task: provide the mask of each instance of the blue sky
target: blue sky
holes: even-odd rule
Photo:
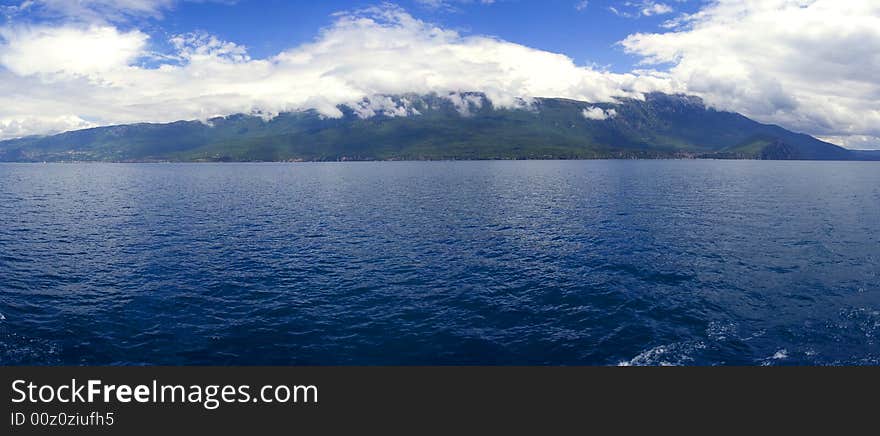
[[[632,33],[657,31],[659,26],[679,13],[691,13],[698,9],[702,1],[668,2],[673,12],[649,16],[635,15],[639,7],[626,5],[621,1],[592,0],[579,10],[580,1],[573,0],[498,0],[491,4],[477,2],[450,2],[448,7],[436,7],[419,1],[400,1],[396,3],[418,17],[467,34],[491,35],[505,40],[553,52],[564,53],[580,64],[593,64],[619,72],[627,72],[636,67],[640,57],[626,54],[617,44]],[[317,30],[332,24],[334,12],[363,8],[377,4],[377,1],[346,1],[340,0],[316,1],[256,0],[240,0],[234,4],[183,3],[156,24],[156,32],[183,33],[198,29],[244,44],[254,57],[266,57],[314,38]],[[633,16],[622,16],[611,11],[611,7]]]
[[[339,106],[371,101],[364,114],[406,113],[381,96],[405,93],[436,93],[454,99],[462,92],[483,91],[497,107],[513,107],[533,97],[559,97],[595,102],[612,102],[619,98],[641,98],[648,92],[682,93],[699,96],[714,109],[738,112],[762,122],[777,124],[851,148],[880,148],[880,3],[876,0],[405,0],[395,1],[173,0],[0,0],[0,139],[113,124],[201,119],[237,113],[258,113],[269,117],[280,112],[313,109],[328,117],[340,116]]]

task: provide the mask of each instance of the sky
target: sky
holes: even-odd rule
[[[514,107],[533,97],[562,97],[594,102],[611,102],[620,97],[641,98],[649,91],[698,95],[712,108],[738,112],[762,122],[777,124],[851,148],[880,149],[880,0],[461,0],[359,1],[213,0],[0,0],[0,140],[104,125],[208,118],[236,113],[255,113],[269,118],[280,112],[313,109],[328,117],[341,116],[338,105],[362,103],[365,97],[413,92],[454,96],[467,91],[484,92],[498,107]],[[367,113],[401,113],[391,100],[372,97]]]

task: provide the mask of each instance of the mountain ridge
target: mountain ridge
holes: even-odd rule
[[[697,96],[648,93],[644,100],[622,99],[609,103],[594,103],[557,98],[522,99],[518,108],[496,107],[483,93],[457,93],[447,94],[374,96],[351,105],[338,105],[341,116],[331,119],[313,110],[281,113],[270,119],[256,115],[238,114],[202,121],[179,121],[161,124],[143,123],[91,128],[52,135],[0,141],[0,161],[15,162],[68,161],[150,162],[155,161],[314,161],[371,160],[672,158],[762,159],[771,160],[880,160],[880,152],[849,150],[778,126],[758,123],[740,114],[709,109]]]

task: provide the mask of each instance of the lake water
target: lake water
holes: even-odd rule
[[[299,163],[292,164],[0,164],[0,363],[45,365],[236,364],[324,365],[424,364],[715,365],[879,364],[880,352],[880,163],[715,161],[528,161],[514,162]]]

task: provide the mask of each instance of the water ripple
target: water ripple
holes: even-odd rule
[[[315,364],[814,365],[875,364],[880,360],[880,255],[880,173],[876,163],[675,161],[597,162],[455,162],[310,164],[0,165],[0,364],[172,364]]]

